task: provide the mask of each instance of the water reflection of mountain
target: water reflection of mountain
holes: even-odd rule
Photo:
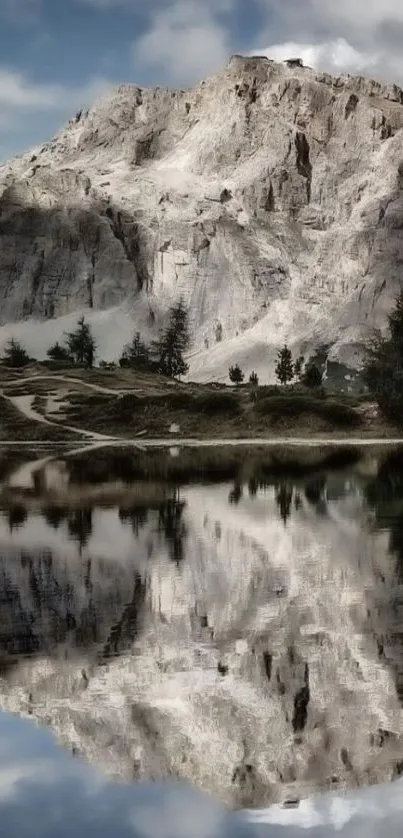
[[[119,653],[136,639],[139,613],[145,597],[144,558],[138,563],[136,559],[136,546],[144,550],[143,539],[136,545],[141,530],[148,526],[146,551],[149,559],[157,549],[164,549],[172,561],[179,562],[183,559],[186,534],[183,517],[186,504],[176,495],[152,510],[141,507],[102,511],[89,508],[46,507],[40,515],[28,516],[27,509],[19,505],[4,512],[0,527],[1,548],[0,557],[0,651],[4,666],[14,664],[16,656],[43,653],[68,656],[79,648],[96,648],[100,656]],[[117,564],[109,546],[98,555],[96,543],[92,548],[91,539],[99,524],[100,515],[116,528],[117,543],[120,535],[118,521],[130,533],[123,563]],[[13,536],[9,542],[6,537],[7,531]]]
[[[0,520],[0,640],[3,663],[1,688],[3,705],[8,709],[32,714],[51,725],[62,740],[112,773],[132,777],[182,776],[236,805],[257,805],[327,787],[374,782],[398,774],[403,761],[402,714],[396,675],[400,665],[400,641],[395,635],[392,601],[397,601],[399,584],[395,560],[389,549],[390,528],[375,527],[368,481],[349,473],[341,475],[310,475],[308,479],[288,477],[171,489],[164,502],[130,504],[126,507],[46,508],[35,513],[5,512]]]

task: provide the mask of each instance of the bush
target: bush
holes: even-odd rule
[[[244,374],[242,370],[238,364],[237,364],[229,368],[229,378],[231,382],[235,384],[239,384],[243,383],[244,379]]]
[[[361,423],[360,416],[349,406],[331,399],[327,401],[322,399],[316,399],[310,396],[296,395],[282,395],[264,399],[257,402],[256,406],[256,410],[263,415],[270,416],[276,420],[287,417],[290,418],[297,418],[304,414],[316,416],[326,421],[331,424],[341,427],[358,427]]]
[[[310,362],[307,366],[304,372],[301,377],[301,383],[306,387],[310,389],[314,389],[319,388],[322,384],[323,375],[321,371],[314,362]]]
[[[213,393],[201,394],[196,397],[194,401],[194,410],[214,415],[228,413],[238,413],[240,410],[240,404],[236,394],[225,392],[219,392],[217,393]]]
[[[389,329],[389,337],[384,338],[377,332],[366,348],[366,358],[363,373],[364,380],[371,394],[377,402],[380,409],[385,415],[395,421],[402,421],[403,403],[403,291],[396,299],[395,307],[388,319]]]
[[[6,366],[14,368],[22,368],[28,365],[32,360],[23,346],[18,341],[13,338],[11,338],[4,351],[3,362]]]

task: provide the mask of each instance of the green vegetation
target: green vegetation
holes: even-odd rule
[[[61,345],[57,342],[51,346],[47,353],[48,359],[52,362],[63,364],[74,364],[89,368],[93,368],[96,351],[96,343],[88,323],[86,323],[85,318],[82,317],[78,320],[76,329],[66,334],[66,346]]]
[[[66,430],[62,426],[58,427],[48,426],[25,417],[7,398],[0,396],[0,443],[8,440],[19,441],[33,440],[36,441],[50,441],[67,440],[76,441],[80,439],[79,435]]]
[[[75,364],[91,368],[93,367],[96,350],[96,344],[91,331],[90,327],[86,322],[83,316],[78,321],[76,330],[66,334],[67,349],[70,356]]]
[[[152,348],[156,361],[156,367],[160,373],[168,377],[175,378],[179,378],[187,373],[189,368],[184,359],[184,354],[190,346],[190,339],[188,313],[182,297],[177,304],[171,307],[170,314],[169,323],[166,329],[162,333],[158,341],[155,341]]]
[[[6,366],[14,368],[22,368],[30,364],[32,359],[29,356],[23,345],[12,337],[4,349],[3,362]]]
[[[320,419],[336,427],[351,428],[358,428],[361,423],[361,418],[353,408],[342,402],[330,399],[321,398],[317,399],[311,396],[298,393],[273,396],[257,401],[256,410],[266,416],[270,416],[274,421],[279,421],[285,418],[300,418],[304,415],[310,415]]]
[[[119,363],[121,368],[130,368],[141,371],[158,372],[166,377],[179,379],[188,372],[188,365],[183,358],[190,345],[190,338],[188,318],[188,311],[181,297],[178,303],[171,307],[168,326],[162,332],[158,340],[154,341],[150,348],[144,343],[139,332],[135,333],[130,344],[126,345],[120,358]]]
[[[315,389],[321,387],[323,377],[321,371],[315,363],[311,361],[306,367],[303,373],[301,373],[300,378],[302,384],[309,389]]]
[[[366,358],[363,373],[364,380],[383,414],[394,421],[401,423],[403,415],[403,292],[397,297],[394,309],[388,318],[389,334],[386,338],[377,332],[367,347]]]
[[[231,382],[235,384],[239,384],[243,383],[244,379],[244,374],[242,370],[238,364],[230,367],[229,372],[229,378]]]
[[[132,367],[136,369],[150,369],[151,364],[150,351],[146,344],[142,341],[140,333],[136,331],[130,344],[126,345],[119,360],[120,367]]]
[[[286,345],[278,352],[277,359],[277,364],[275,370],[275,375],[282,385],[285,385],[292,381],[294,377],[294,367],[292,359],[292,354],[287,345]]]
[[[56,362],[54,363],[68,364],[72,363],[72,359],[70,353],[68,349],[57,342],[47,351],[47,356],[50,360]]]

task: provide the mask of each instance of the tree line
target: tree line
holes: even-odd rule
[[[313,361],[309,361],[304,368],[305,360],[303,356],[299,356],[294,362],[290,348],[286,344],[277,352],[277,363],[275,369],[275,374],[277,379],[281,385],[285,385],[295,380],[307,387],[313,389],[320,387],[323,379],[323,374],[319,368]],[[237,384],[242,384],[245,379],[244,373],[239,365],[237,363],[229,368],[229,378],[232,383]],[[249,377],[249,383],[253,386],[259,386],[259,381],[257,373],[254,370]]]
[[[133,367],[137,369],[158,372],[169,377],[179,378],[188,372],[188,365],[185,360],[184,356],[190,344],[188,311],[182,298],[170,308],[168,326],[161,332],[159,338],[148,345],[143,341],[139,332],[135,332],[130,343],[125,346],[119,361],[120,367]],[[90,326],[82,316],[78,321],[75,329],[66,333],[63,343],[55,342],[47,352],[47,360],[59,364],[74,365],[93,368],[97,352],[97,345]],[[25,347],[12,337],[5,348],[2,360],[5,365],[11,367],[23,367],[34,361],[29,355]]]
[[[390,419],[401,421],[403,404],[403,291],[395,300],[395,306],[388,318],[388,335],[376,332],[365,348],[365,357],[361,374],[370,394],[377,403],[382,413]],[[182,298],[170,309],[167,327],[160,332],[159,338],[148,345],[143,341],[139,332],[135,333],[130,343],[125,347],[119,360],[120,366],[153,371],[176,379],[189,371],[184,355],[190,346],[189,315]],[[73,364],[92,368],[97,354],[97,345],[90,326],[82,316],[78,321],[75,329],[65,334],[64,342],[55,342],[46,353],[49,361],[61,364]],[[294,360],[288,346],[284,345],[278,352],[275,373],[277,379],[283,386],[295,380],[312,389],[320,387],[323,379],[323,373],[312,360],[306,364],[302,355]],[[11,367],[23,367],[34,361],[20,342],[12,337],[5,349],[2,362]],[[238,363],[229,369],[230,382],[241,385],[246,377]],[[249,377],[249,383],[257,388],[259,382],[258,375],[254,370]]]

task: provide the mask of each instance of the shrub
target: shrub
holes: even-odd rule
[[[331,424],[341,427],[358,427],[361,422],[360,416],[349,406],[331,399],[327,401],[322,399],[316,399],[310,396],[305,396],[296,394],[290,396],[286,395],[276,396],[258,401],[256,405],[256,410],[263,415],[270,416],[276,420],[286,417],[297,418],[303,414],[316,416],[326,421]]]
[[[7,366],[15,368],[21,368],[28,365],[32,360],[23,346],[18,341],[13,338],[11,339],[5,348],[3,358],[3,363]]]
[[[241,384],[244,380],[244,374],[242,370],[238,364],[237,364],[229,368],[229,378],[232,383],[237,384]]]
[[[315,389],[321,386],[323,377],[322,373],[315,363],[310,362],[307,366],[301,378],[303,385],[310,389]]]

